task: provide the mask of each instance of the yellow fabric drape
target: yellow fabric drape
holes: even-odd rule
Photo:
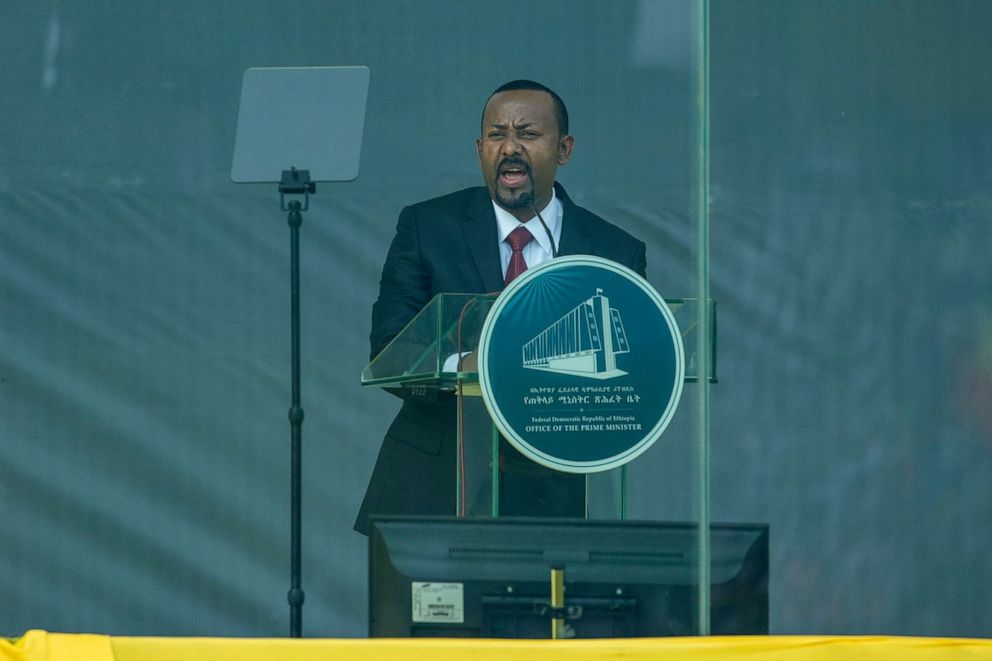
[[[910,661],[979,660],[992,661],[992,641],[968,639],[892,637],[773,636],[761,637],[648,638],[571,641],[450,639],[315,639],[163,638],[115,637],[86,634],[52,634],[41,631],[29,631],[21,639],[0,642],[0,661],[308,661],[347,660],[396,661],[419,658],[434,661],[544,661],[566,658],[570,661],[618,660],[631,661],[848,661]]]
[[[59,634],[36,630],[26,632],[21,638],[11,641],[0,639],[0,661],[114,661],[115,658],[110,636],[89,634]]]

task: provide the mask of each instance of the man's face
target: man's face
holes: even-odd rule
[[[568,162],[574,143],[572,136],[560,136],[552,97],[545,92],[536,90],[512,90],[496,94],[489,101],[483,113],[482,134],[476,142],[482,173],[493,200],[523,222],[531,218],[530,204],[522,195],[531,194],[534,206],[540,209],[550,201],[557,167]]]

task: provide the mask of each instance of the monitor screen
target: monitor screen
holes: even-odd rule
[[[550,574],[553,567],[565,571],[565,636],[580,638],[697,635],[698,530],[696,524],[630,521],[596,521],[571,519],[374,516],[369,541],[369,633],[379,637],[421,637],[550,638]],[[768,632],[768,526],[761,524],[711,524],[711,633],[716,634],[763,634]]]

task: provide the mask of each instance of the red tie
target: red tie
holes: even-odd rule
[[[518,226],[509,234],[505,240],[510,245],[512,252],[504,280],[504,285],[508,285],[528,268],[523,256],[523,249],[534,237],[525,226]]]

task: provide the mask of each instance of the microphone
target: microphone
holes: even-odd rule
[[[519,201],[530,208],[538,218],[548,237],[551,245],[552,253],[552,258],[556,258],[558,253],[554,238],[543,218],[535,207],[533,194],[529,192],[525,192],[520,195]]]

